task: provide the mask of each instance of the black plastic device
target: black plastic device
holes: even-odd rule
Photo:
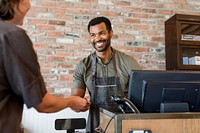
[[[118,105],[119,110],[123,113],[126,113],[126,107],[128,107],[129,111],[130,109],[132,113],[140,113],[140,112],[134,104],[128,99],[122,96],[111,96],[111,100],[117,103]]]

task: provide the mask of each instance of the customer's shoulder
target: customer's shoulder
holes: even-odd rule
[[[10,24],[3,21],[0,21],[0,34],[9,34],[15,32],[25,32],[23,29],[13,24]]]

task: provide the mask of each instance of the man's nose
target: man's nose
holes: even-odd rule
[[[101,39],[101,36],[99,34],[95,34],[95,40],[97,41]]]

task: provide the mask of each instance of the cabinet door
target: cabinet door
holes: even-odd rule
[[[200,70],[200,44],[199,46],[197,45],[192,46],[190,45],[179,45],[179,51],[180,49],[179,56],[180,57],[179,60],[178,64],[180,64],[180,69],[189,69]]]

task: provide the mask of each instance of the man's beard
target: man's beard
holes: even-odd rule
[[[111,43],[110,39],[106,39],[108,40],[103,40],[97,41],[92,43],[93,47],[97,50],[95,51],[101,52],[105,51],[110,47],[110,43]],[[96,43],[100,43],[103,42],[105,44],[103,48],[100,48],[96,47]]]

